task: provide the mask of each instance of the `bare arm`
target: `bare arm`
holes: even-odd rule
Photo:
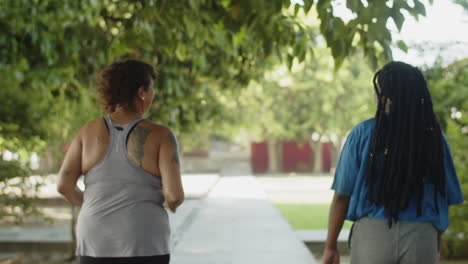
[[[77,181],[82,174],[81,164],[82,146],[82,141],[79,133],[72,142],[67,152],[59,173],[59,181],[57,185],[57,190],[67,201],[73,205],[81,206],[83,202],[83,193],[76,185]]]
[[[160,147],[159,164],[161,174],[163,189],[163,193],[168,206],[171,211],[175,212],[177,208],[184,200],[184,193],[181,179],[180,168],[179,149],[177,140],[173,132],[169,131],[166,139],[162,143]]]
[[[438,230],[437,233],[437,237],[438,253],[438,260],[440,261],[443,257],[445,254],[442,238],[443,232]]]
[[[326,245],[325,243],[324,259],[323,263],[327,263],[339,264],[339,253],[337,247],[337,240],[340,232],[344,223],[347,210],[349,205],[350,197],[339,194],[340,193],[335,192],[331,206],[330,211],[328,223],[328,231]]]

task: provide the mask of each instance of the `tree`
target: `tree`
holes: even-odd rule
[[[0,90],[0,96],[1,100],[0,107],[0,211],[0,219],[6,217],[16,222],[21,222],[26,214],[36,214],[37,210],[33,207],[29,198],[37,189],[40,185],[39,182],[28,181],[30,174],[29,164],[31,152],[39,152],[44,145],[42,138],[46,135],[40,119],[45,109],[40,103],[36,104],[30,104],[38,99],[34,94],[24,95],[25,90],[19,84],[20,76],[16,73],[3,69],[0,73],[0,80],[2,80],[2,86]],[[17,159],[8,158],[2,156],[2,152],[6,150],[12,150],[18,155]]]
[[[249,80],[258,78],[270,64],[269,59],[276,53],[291,65],[294,58],[303,61],[307,52],[314,50],[309,41],[310,36],[297,18],[299,11],[307,13],[313,8],[314,1],[306,0],[303,5],[295,4],[293,13],[287,9],[292,3],[288,0],[263,1],[233,0],[216,1],[212,0],[174,1],[139,0],[67,1],[54,0],[34,1],[23,0],[19,1],[1,1],[0,28],[3,33],[0,39],[0,63],[23,76],[22,82],[25,86],[34,81],[44,94],[55,96],[65,91],[69,94],[76,94],[77,83],[88,86],[90,78],[97,70],[115,59],[133,57],[144,59],[158,66],[159,72],[158,85],[160,89],[157,107],[151,116],[179,129],[188,129],[193,122],[192,117],[202,120],[204,116],[196,107],[202,98],[209,97],[209,89],[204,88],[205,83],[229,89],[246,85]],[[390,59],[391,36],[386,27],[389,18],[393,19],[399,29],[405,19],[401,12],[405,10],[415,17],[425,14],[424,6],[417,0],[410,6],[404,1],[371,1],[367,6],[360,1],[347,1],[347,7],[355,16],[347,22],[335,15],[331,0],[321,0],[314,4],[320,23],[320,31],[332,52],[336,66],[341,65],[345,57],[360,48],[374,64],[380,54]]]
[[[468,0],[454,0],[455,3],[460,5],[466,10],[464,11],[468,11]]]
[[[285,65],[279,65],[265,74],[264,79],[255,83],[240,92],[236,92],[229,98],[224,98],[226,109],[224,119],[236,129],[212,129],[216,131],[229,131],[234,138],[240,129],[249,131],[252,140],[269,142],[269,148],[272,158],[270,162],[274,168],[275,160],[280,158],[280,142],[284,140],[296,140],[302,142],[311,141],[311,134],[316,133],[323,139],[327,138],[334,143],[336,151],[339,151],[343,139],[351,128],[360,122],[373,116],[375,108],[374,95],[372,82],[373,72],[358,54],[353,56],[343,64],[339,71],[334,71],[332,56],[323,46],[322,48],[316,48],[314,55],[308,55],[303,64],[295,64],[289,72]],[[315,142],[314,150],[319,151],[320,146],[319,142]]]
[[[466,220],[468,216],[468,154],[466,150],[468,149],[468,115],[467,111],[468,107],[468,58],[453,63],[446,67],[436,65],[426,70],[426,74],[433,99],[435,110],[450,144],[455,165],[464,196],[465,202],[450,208],[450,218],[451,222],[447,234],[444,236],[447,241],[446,245],[449,257],[467,257],[466,246],[468,243],[468,224]]]
[[[93,0],[73,1],[51,0],[0,1],[0,76],[8,79],[8,89],[14,93],[18,101],[7,106],[2,103],[11,99],[7,93],[1,93],[1,113],[8,112],[0,117],[0,141],[10,142],[9,129],[26,125],[32,133],[14,132],[18,146],[7,146],[10,150],[17,151],[32,140],[49,143],[69,140],[84,119],[96,117],[99,112],[88,107],[93,98],[92,85],[95,72],[116,59],[133,58],[142,59],[156,66],[159,73],[157,81],[158,90],[156,100],[149,117],[170,126],[179,132],[189,132],[204,122],[217,118],[222,103],[217,95],[224,90],[233,91],[247,85],[250,80],[257,79],[272,65],[272,58],[280,57],[291,66],[295,60],[300,62],[315,48],[309,44],[311,37],[298,19],[297,13],[307,13],[315,6],[320,24],[320,31],[335,60],[336,68],[342,64],[345,57],[361,49],[375,66],[379,57],[390,58],[391,36],[385,25],[390,17],[400,30],[404,21],[403,10],[416,17],[425,14],[424,5],[418,0],[411,7],[404,0],[384,1],[369,1],[368,5],[360,1],[347,1],[347,7],[355,17],[346,22],[335,14],[331,0],[305,0],[303,5],[295,4],[293,8],[289,0],[254,1],[246,0],[202,0],[180,1],[158,0]],[[10,113],[25,113],[18,118],[12,119]],[[31,105],[26,106],[19,102],[26,102]]]

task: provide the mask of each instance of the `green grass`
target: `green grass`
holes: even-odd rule
[[[328,216],[329,212],[330,204],[290,204],[279,203],[275,204],[280,211],[290,224],[295,230],[302,230],[306,229],[315,230],[320,230],[327,229],[328,223]],[[352,224],[353,223],[349,221],[345,221],[344,228],[342,229],[350,229]]]

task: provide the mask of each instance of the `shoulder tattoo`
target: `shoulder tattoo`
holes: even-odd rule
[[[140,166],[142,165],[142,160],[144,156],[144,146],[149,135],[150,133],[151,135],[152,130],[147,127],[136,127],[132,133],[129,140],[129,153],[136,163]]]

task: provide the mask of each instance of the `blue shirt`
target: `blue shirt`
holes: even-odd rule
[[[348,137],[343,148],[336,170],[332,189],[340,194],[351,197],[346,217],[347,220],[355,221],[363,217],[378,218],[386,219],[385,213],[383,205],[377,206],[369,202],[366,197],[368,190],[366,184],[366,177],[367,159],[369,152],[373,132],[375,124],[375,118],[362,122],[353,128]],[[411,199],[407,208],[399,213],[399,219],[407,221],[431,222],[435,228],[441,231],[445,231],[449,225],[448,206],[454,204],[463,202],[463,195],[457,177],[448,143],[444,135],[443,139],[444,149],[444,162],[446,177],[446,198],[438,193],[438,205],[440,214],[437,213],[434,198],[434,185],[425,182],[422,212],[421,216],[417,217],[417,203],[416,198]]]

